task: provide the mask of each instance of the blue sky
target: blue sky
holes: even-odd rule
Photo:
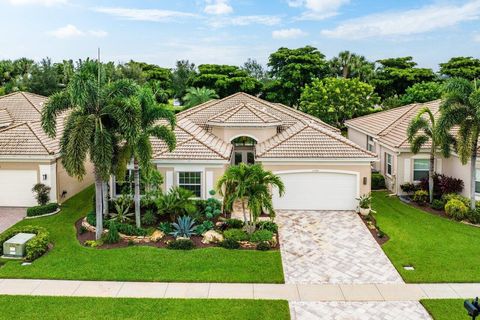
[[[197,64],[208,63],[242,64],[247,58],[254,58],[265,64],[269,54],[282,46],[294,48],[306,45],[314,45],[329,58],[343,50],[349,50],[363,55],[372,60],[388,57],[411,55],[422,66],[437,69],[438,63],[459,55],[480,57],[480,0],[461,1],[363,0],[135,0],[0,0],[0,59],[12,59],[25,56],[37,59],[48,56],[55,60],[70,58],[76,59],[95,56],[97,47],[102,48],[102,59],[123,62],[133,59],[171,67],[178,59],[189,59]]]

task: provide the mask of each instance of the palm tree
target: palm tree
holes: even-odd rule
[[[152,152],[152,147],[150,139],[152,137],[165,141],[170,151],[174,150],[176,143],[176,139],[173,131],[176,121],[174,113],[164,108],[157,104],[155,96],[151,89],[145,86],[139,92],[138,98],[140,102],[141,114],[141,128],[137,135],[126,140],[120,151],[119,162],[117,173],[120,177],[125,176],[126,166],[133,158],[134,184],[135,218],[137,227],[140,228],[141,224],[140,211],[140,166],[147,175],[148,170],[156,170],[151,166]],[[166,124],[162,124],[162,120],[167,120]]]
[[[249,175],[248,166],[243,163],[235,166],[231,166],[226,170],[224,174],[217,183],[217,188],[219,195],[224,197],[224,207],[231,211],[233,207],[234,202],[238,200],[241,201],[244,220],[245,223],[247,223],[247,217],[246,213],[245,200],[248,195],[248,190],[247,179]]]
[[[465,79],[457,78],[452,78],[446,82],[444,89],[444,100],[441,107],[441,115],[438,121],[438,126],[441,130],[442,140],[443,146],[442,150],[445,157],[449,157],[451,141],[450,131],[453,127],[458,126],[454,144],[458,155],[462,164],[466,165],[470,159],[470,185],[471,209],[474,210],[476,205],[475,196],[475,183],[478,140],[480,132],[480,91],[475,84]]]
[[[330,65],[333,72],[335,76],[339,76],[345,78],[357,78],[362,81],[366,81],[370,77],[373,72],[374,68],[374,64],[370,62],[363,56],[352,53],[348,51],[341,51],[337,57],[333,57],[330,61]]]
[[[407,130],[408,140],[411,145],[411,151],[416,154],[430,141],[431,144],[430,149],[429,184],[430,204],[433,200],[434,186],[434,180],[433,182],[435,157],[438,147],[441,145],[435,118],[432,112],[428,107],[423,107],[418,113],[416,117],[412,119]]]
[[[94,61],[85,61],[78,69],[67,86],[65,90],[55,93],[50,97],[42,111],[42,126],[45,132],[52,138],[57,135],[57,116],[68,111],[63,134],[60,140],[62,163],[69,175],[81,179],[86,175],[85,163],[88,154],[94,167],[96,200],[96,239],[100,239],[103,229],[103,201],[106,195],[102,187],[112,172],[115,153],[119,139],[118,135],[129,138],[137,135],[140,125],[140,106],[136,97],[139,88],[130,80],[121,80],[113,82],[107,82],[103,65]]]
[[[201,88],[190,88],[186,90],[186,94],[183,98],[185,110],[195,106],[209,101],[210,100],[218,98],[218,96],[214,90],[203,87]]]

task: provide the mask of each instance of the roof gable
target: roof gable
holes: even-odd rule
[[[48,98],[34,94],[29,93],[25,92],[16,92],[0,97],[0,110],[7,110],[13,121],[12,122],[13,124],[30,121],[39,121],[41,118],[41,111]]]
[[[227,125],[250,126],[263,126],[282,125],[282,120],[274,115],[269,113],[265,107],[261,108],[249,103],[241,103],[238,105],[230,108],[219,114],[212,117],[208,119],[207,124],[212,125],[222,125],[229,126]]]

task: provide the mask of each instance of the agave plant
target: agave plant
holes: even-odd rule
[[[169,234],[173,235],[176,238],[181,237],[186,238],[190,238],[195,232],[197,227],[195,225],[195,219],[193,219],[189,216],[183,216],[177,218],[177,222],[172,223],[172,224],[174,231]]]
[[[129,222],[133,219],[130,217],[134,216],[134,213],[129,212],[131,208],[132,200],[130,196],[124,195],[117,199],[114,204],[117,213],[111,213],[111,221],[116,221],[122,223]]]

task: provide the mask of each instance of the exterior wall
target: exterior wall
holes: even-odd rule
[[[277,133],[277,126],[269,127],[230,127],[212,126],[212,133],[223,140],[229,142],[235,138],[241,136],[249,136],[255,139],[259,143],[264,141],[276,135]]]
[[[94,183],[94,175],[93,164],[89,161],[85,164],[86,170],[86,174],[82,181],[80,181],[74,177],[70,177],[63,166],[60,159],[58,159],[56,165],[57,173],[56,171],[57,178],[56,176],[57,188],[56,187],[58,203],[61,203],[65,201],[76,194],[84,189]],[[65,197],[61,197],[65,190],[66,192]]]
[[[405,152],[401,153],[397,156],[397,162],[396,166],[397,174],[397,193],[402,195],[402,191],[399,185],[409,182],[409,183],[414,182],[413,179],[414,159],[430,159],[430,154],[426,152],[415,154],[409,152]],[[437,156],[434,167],[434,171],[441,174],[445,174],[445,159]]]
[[[443,159],[443,173],[446,175],[461,179],[464,183],[464,189],[462,195],[470,197],[470,185],[471,187],[470,178],[470,161],[465,165],[462,164],[460,160],[457,156],[452,155],[452,156],[446,159]],[[480,162],[477,161],[476,167],[480,169]]]
[[[367,150],[368,150],[367,139],[368,135],[352,128],[348,128],[347,136],[349,140],[350,140],[361,147]],[[371,168],[377,171],[380,171],[380,163],[381,162],[377,161],[372,163]],[[373,152],[377,154],[378,156],[380,153],[380,148],[379,144],[375,141],[374,148]]]

